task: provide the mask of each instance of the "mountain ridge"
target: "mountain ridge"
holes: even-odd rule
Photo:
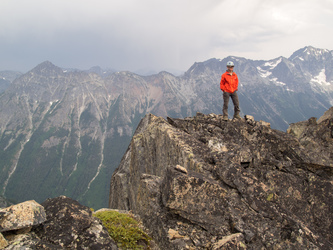
[[[311,65],[305,61],[295,59],[296,63],[282,57],[267,61],[255,61],[237,57],[228,57],[224,59],[210,59],[204,62],[194,64],[180,77],[164,71],[150,76],[143,76],[127,71],[115,72],[106,76],[95,72],[77,71],[69,71],[56,66],[47,60],[28,72],[17,77],[0,96],[0,169],[4,173],[0,178],[0,191],[8,198],[21,201],[33,198],[40,202],[47,198],[63,195],[76,199],[88,206],[105,207],[109,178],[124,154],[138,124],[145,114],[150,113],[164,117],[184,118],[192,116],[198,112],[220,114],[222,107],[222,96],[218,86],[228,60],[233,60],[236,66],[235,70],[240,80],[239,95],[242,114],[252,115],[258,120],[270,122],[273,129],[287,130],[290,123],[304,120],[314,116],[321,116],[333,103],[332,81],[329,68],[332,63],[332,52],[325,52],[325,58],[315,51],[308,50],[303,53],[313,53],[315,59],[325,61],[312,61]],[[228,113],[232,115],[232,104]]]

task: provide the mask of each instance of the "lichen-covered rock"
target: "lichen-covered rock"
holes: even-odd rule
[[[168,122],[161,118],[148,114],[140,123],[128,149],[111,180],[109,206],[118,209],[130,210],[140,216],[144,224],[151,232],[160,249],[333,249],[332,211],[333,203],[332,154],[327,150],[332,144],[328,135],[332,126],[329,118],[323,120],[318,125],[311,121],[311,126],[314,135],[321,135],[320,139],[306,136],[304,132],[299,133],[300,137],[272,129],[264,122],[257,122],[250,117],[233,121],[223,121],[221,116],[212,114],[206,115],[198,113],[194,118],[176,119],[168,118]],[[318,155],[314,156],[310,143],[318,148],[313,149]],[[306,139],[311,142],[306,144]]]
[[[294,135],[298,138],[301,145],[305,150],[311,160],[311,164],[307,167],[318,174],[323,174],[325,175],[328,170],[332,176],[333,172],[333,108],[332,106],[325,114],[316,121],[316,118],[313,117],[306,121],[291,124],[287,131],[289,133]],[[325,167],[325,171],[321,170]]]
[[[7,245],[8,247],[8,242],[0,232],[0,249],[2,249],[6,247]]]
[[[171,167],[166,169],[165,177],[162,183],[162,199],[163,205],[171,210],[176,211],[182,217],[216,234],[222,231],[229,225],[229,221],[228,217],[223,216],[225,213],[226,202],[225,198],[227,190],[219,185],[219,183],[212,180],[205,180],[204,176],[199,174],[197,175],[187,175],[177,169]]]
[[[91,210],[87,207],[82,205],[76,201],[64,196],[62,196],[55,198],[46,200],[41,204],[44,206],[47,216],[47,220],[35,233],[44,241],[50,242],[63,248],[78,249],[117,249],[116,243],[112,240],[107,231],[102,225],[100,220],[92,216]]]
[[[64,249],[60,246],[46,241],[41,240],[36,234],[35,232],[31,231],[27,233],[19,233],[15,232],[11,233],[6,233],[6,238],[8,239],[9,245],[5,248],[3,249],[8,250],[29,249],[49,249],[47,250]]]
[[[115,243],[111,238],[99,219],[93,217],[89,208],[82,205],[76,201],[64,196],[56,198],[48,199],[41,205],[35,202],[26,202],[7,208],[6,212],[1,213],[1,218],[8,218],[12,217],[16,219],[14,224],[21,226],[19,227],[7,227],[3,234],[8,244],[4,249],[95,249],[118,249]],[[33,211],[37,210],[42,212],[43,218],[41,221],[38,213],[35,220],[30,219],[32,212],[26,213],[27,210]],[[13,207],[20,208],[24,207],[26,209],[13,209]],[[33,220],[35,223],[26,223]],[[27,215],[26,219],[23,215]],[[21,212],[21,210],[26,212]]]
[[[0,232],[20,229],[29,227],[40,224],[46,220],[46,215],[43,206],[32,200],[31,200],[8,207],[0,210]]]
[[[244,243],[244,237],[242,233],[236,233],[224,237],[220,240],[212,245],[212,250],[217,250],[217,249],[221,250],[234,249],[240,250],[243,249],[247,249],[246,245]]]

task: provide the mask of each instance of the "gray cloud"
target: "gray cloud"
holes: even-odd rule
[[[213,57],[222,58],[230,55],[246,57],[252,59],[271,59],[282,55],[288,57],[296,50],[308,45],[332,50],[333,38],[332,26],[333,20],[333,1],[300,0],[290,1],[284,0],[274,1],[254,0],[250,1],[242,0],[224,1],[218,0],[167,0],[97,0],[93,1],[83,0],[2,0],[0,4],[1,11],[0,20],[0,70],[11,69],[26,71],[43,61],[48,60],[59,66],[86,69],[96,65],[107,68],[132,71],[143,68],[158,70],[167,70],[171,69],[186,70],[196,61],[203,61]]]

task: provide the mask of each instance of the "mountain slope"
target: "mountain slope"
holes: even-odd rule
[[[134,130],[142,117],[148,112],[158,113],[163,115],[178,114],[178,106],[182,107],[183,96],[177,94],[176,78],[169,73],[163,72],[155,76],[144,78],[129,72],[119,72],[103,78],[94,73],[80,72],[66,72],[49,62],[44,62],[19,78],[9,87],[0,100],[1,134],[1,169],[5,174],[0,177],[2,185],[2,193],[11,198],[18,201],[29,199],[40,201],[63,194],[77,199],[87,205],[97,207],[106,207],[109,180],[113,171],[117,166],[128,145]]]
[[[9,86],[12,81],[16,79],[16,78],[22,74],[22,73],[15,71],[0,71],[0,94],[6,90]]]
[[[5,184],[3,188],[7,197],[19,200],[27,198],[31,199],[36,197],[40,200],[61,193],[74,197],[88,195],[91,181],[101,169],[102,141],[107,135],[106,123],[108,116],[107,110],[108,100],[103,86],[96,75],[90,75],[83,73],[64,74],[61,69],[56,67],[47,61],[26,74],[13,84],[7,95],[2,100],[12,106],[12,110],[8,113],[8,105],[1,105],[2,109],[3,120],[10,121],[2,128],[2,144],[4,148],[3,154],[10,158],[4,164],[9,174],[2,180]]]

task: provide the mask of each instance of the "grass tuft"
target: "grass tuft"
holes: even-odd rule
[[[118,246],[123,249],[144,249],[144,245],[139,245],[140,243],[145,245],[149,247],[151,238],[142,230],[139,227],[139,222],[127,214],[123,214],[116,211],[102,211],[94,214],[94,216],[102,220],[103,224],[107,229],[110,235],[116,242]]]

